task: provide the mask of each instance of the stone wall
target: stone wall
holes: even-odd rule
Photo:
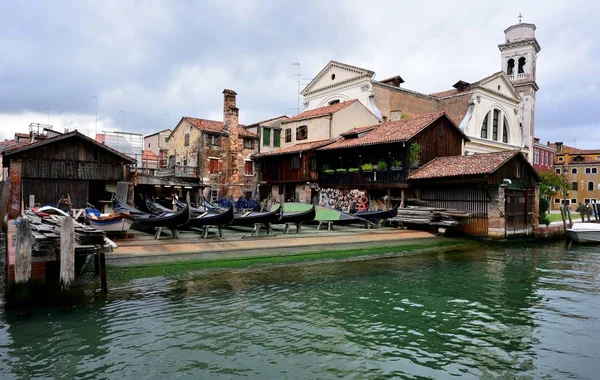
[[[22,160],[14,160],[10,160],[9,178],[10,182],[10,190],[8,208],[8,219],[14,219],[21,214],[21,195],[22,173]]]
[[[501,186],[497,187],[491,187],[487,189],[491,199],[488,205],[488,237],[492,239],[501,239],[505,238],[505,230],[506,232],[505,223],[505,194],[506,186]]]

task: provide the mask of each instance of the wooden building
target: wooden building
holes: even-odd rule
[[[449,157],[438,157],[408,176],[408,181],[416,198],[426,205],[434,207],[452,208],[472,212],[474,216],[460,227],[466,234],[492,238],[502,238],[535,234],[538,223],[538,205],[540,177],[520,151],[513,151]]]
[[[8,168],[8,173],[11,183],[9,206],[9,218],[14,218],[20,214],[25,206],[56,204],[63,197],[69,196],[72,208],[85,208],[89,203],[100,208],[102,202],[110,201],[110,193],[115,191],[117,182],[127,180],[129,173],[128,165],[135,164],[135,160],[76,131],[71,132],[31,144],[3,151],[3,165]]]

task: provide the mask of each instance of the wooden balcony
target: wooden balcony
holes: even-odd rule
[[[336,173],[328,174],[321,172],[319,174],[319,186],[332,186],[345,185],[350,186],[357,185],[371,187],[377,187],[394,185],[398,185],[398,187],[403,187],[406,183],[407,172],[406,169],[388,169],[390,170],[380,171],[349,173]]]
[[[178,165],[173,166],[175,167],[168,168],[164,168],[156,169],[154,175],[158,177],[186,178],[192,178],[196,179],[199,178],[199,168],[197,167]]]

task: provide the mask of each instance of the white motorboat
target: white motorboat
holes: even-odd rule
[[[600,244],[600,223],[575,223],[572,227],[566,230],[567,235],[575,242],[580,243],[593,243]]]

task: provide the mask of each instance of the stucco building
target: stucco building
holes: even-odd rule
[[[431,94],[425,94],[402,87],[404,80],[399,75],[379,81],[375,79],[375,71],[331,60],[302,91],[305,111],[356,99],[364,105],[382,121],[395,120],[405,115],[414,115],[443,111],[469,136],[470,141],[465,148],[465,154],[512,150],[520,150],[532,163],[533,157],[534,112],[535,94],[538,89],[536,81],[536,60],[540,47],[535,37],[535,25],[520,23],[506,29],[504,43],[499,45],[502,70],[476,81],[470,82],[459,80],[454,84],[452,89]]]
[[[166,166],[168,146],[167,140],[172,131],[171,129],[165,129],[158,132],[144,136],[143,156],[144,160],[142,164],[145,167],[150,166],[154,168],[157,168]],[[156,164],[152,162],[151,158],[156,160]]]
[[[554,148],[549,143],[545,145],[540,143],[538,138],[534,138],[533,161],[533,166],[535,170],[539,171],[550,170],[554,170],[554,164],[555,152]]]

